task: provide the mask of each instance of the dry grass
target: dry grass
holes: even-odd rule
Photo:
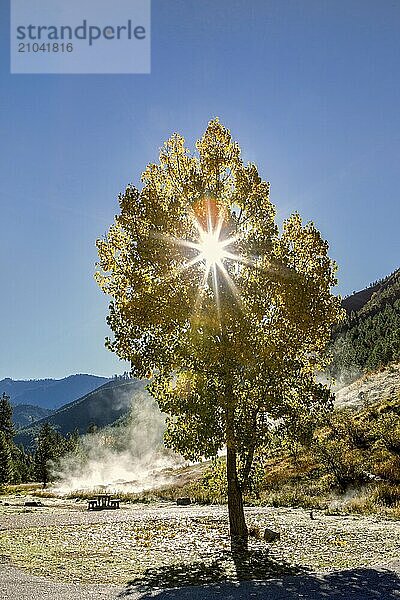
[[[56,580],[80,582],[124,584],[128,581],[165,581],[165,586],[190,582],[194,584],[215,581],[238,579],[237,565],[229,550],[227,509],[218,506],[181,508],[161,505],[149,507],[132,506],[119,514],[119,518],[115,520],[116,513],[106,511],[94,514],[82,510],[83,521],[77,518],[76,506],[70,509],[55,507],[47,510],[57,513],[57,525],[50,518],[47,525],[35,526],[35,514],[13,514],[14,527],[0,533],[0,554],[11,563],[32,573]],[[257,507],[246,510],[248,524],[252,532],[250,562],[241,566],[240,578],[279,576],[293,571],[294,565],[314,571],[331,571],[337,569],[367,567],[379,561],[390,561],[396,558],[400,532],[395,524],[380,518],[363,518],[347,519],[342,516],[328,516],[318,510],[310,520],[309,511]],[[261,534],[266,527],[280,532],[282,539],[266,547]],[[19,519],[22,527],[15,526]]]

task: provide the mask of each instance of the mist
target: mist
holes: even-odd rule
[[[165,448],[163,441],[163,434],[165,430],[165,415],[161,413],[157,403],[145,392],[138,392],[133,397],[127,395],[118,400],[122,403],[127,403],[131,406],[129,414],[118,424],[84,436],[81,440],[81,446],[77,454],[66,455],[54,469],[53,474],[56,480],[55,489],[60,495],[78,491],[100,489],[107,491],[138,493],[172,483],[174,478],[170,470],[186,464],[182,457]]]

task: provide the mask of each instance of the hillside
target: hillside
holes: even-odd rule
[[[394,301],[400,299],[400,269],[398,269],[386,277],[360,291],[356,292],[349,296],[343,299],[342,304],[349,316],[354,313],[367,316],[382,308],[386,304],[393,304]]]
[[[16,430],[29,426],[34,422],[49,416],[55,411],[43,408],[33,405],[21,404],[18,405],[13,407],[13,420],[14,426]]]
[[[384,401],[393,396],[400,395],[400,362],[364,375],[352,383],[341,388],[335,392],[335,405],[342,408],[362,409],[365,405],[369,405],[380,401]]]
[[[374,370],[400,360],[400,268],[392,274],[371,286],[353,294],[343,300],[343,306],[347,311],[347,319],[333,331],[333,338],[330,347],[333,359],[330,369],[331,374],[336,378],[348,383],[354,379],[357,375]]]
[[[43,408],[52,409],[56,409],[79,398],[110,381],[110,379],[86,374],[75,374],[59,380],[53,379],[31,380],[14,380],[7,378],[0,381],[0,395],[4,392],[10,397],[13,406],[23,404],[39,406]]]
[[[76,430],[81,434],[85,434],[90,424],[94,424],[100,428],[104,427],[116,421],[130,410],[132,400],[135,395],[144,394],[144,383],[139,380],[123,380],[117,379],[109,382],[79,399],[63,406],[51,415],[18,432],[14,439],[17,444],[22,444],[26,447],[30,447],[41,425],[47,422],[56,428],[61,434],[65,435]]]

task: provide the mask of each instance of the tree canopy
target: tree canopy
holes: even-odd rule
[[[228,500],[232,546],[246,547],[247,533],[243,515],[242,494],[256,450],[265,442],[271,422],[324,403],[330,398],[327,391],[315,383],[315,373],[323,364],[323,351],[329,339],[332,325],[340,318],[340,300],[331,294],[335,282],[335,265],[328,255],[328,245],[312,222],[304,224],[297,212],[285,220],[281,234],[276,224],[269,183],[261,179],[254,164],[244,164],[239,147],[225,127],[216,119],[210,122],[194,153],[189,152],[181,135],[175,134],[162,146],[158,164],[149,164],[143,174],[141,190],[130,184],[119,197],[120,211],[106,236],[98,241],[99,267],[96,278],[103,291],[111,297],[108,322],[114,336],[105,343],[121,358],[130,361],[134,376],[152,378],[149,389],[168,416],[166,443],[190,459],[215,456],[225,445],[227,449]],[[238,477],[237,458],[242,466]]]

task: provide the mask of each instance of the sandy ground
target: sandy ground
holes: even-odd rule
[[[321,600],[332,598],[339,600],[400,600],[400,523],[375,517],[327,515],[317,510],[311,519],[308,511],[298,509],[246,508],[247,522],[262,528],[269,527],[280,532],[281,540],[267,549],[264,542],[251,541],[252,559],[244,565],[231,560],[228,547],[226,507],[210,506],[177,507],[171,504],[126,506],[116,511],[87,512],[85,503],[43,500],[45,507],[26,509],[19,498],[9,498],[9,506],[4,506],[5,499],[0,507],[0,598],[7,600],[40,600],[56,598],[61,600],[127,598],[194,599],[231,598],[267,598],[273,600],[290,600],[294,599]],[[92,560],[100,544],[101,552]]]

